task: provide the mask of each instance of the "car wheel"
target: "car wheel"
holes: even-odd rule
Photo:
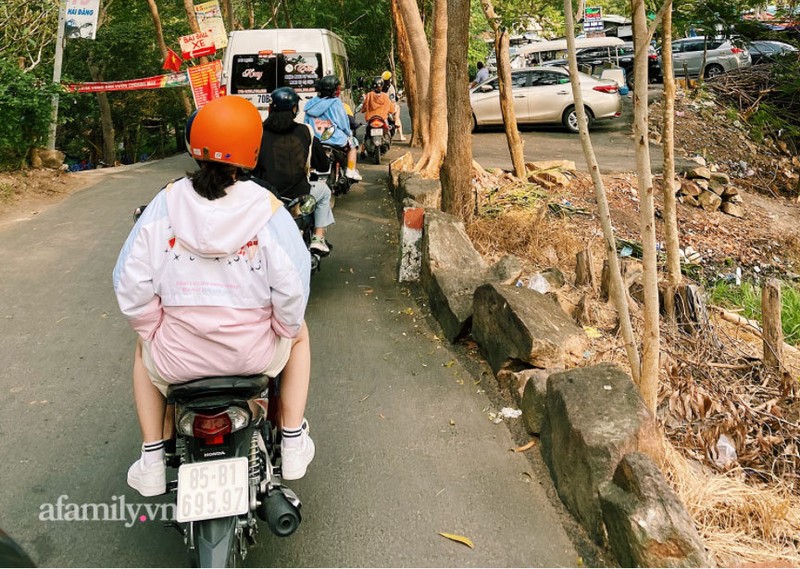
[[[474,113],[473,112],[472,119],[472,128],[471,132],[475,132],[478,130],[478,126],[476,117]]]
[[[574,133],[578,133],[579,131],[577,113],[574,106],[570,106],[565,111],[562,118],[562,123],[569,132]],[[585,107],[587,128],[591,128],[594,118],[590,109]]]
[[[718,76],[724,73],[723,67],[717,64],[706,65],[705,74],[705,78],[708,79]]]

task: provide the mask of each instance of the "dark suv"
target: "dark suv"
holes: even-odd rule
[[[632,42],[626,42],[620,45],[607,47],[587,48],[578,50],[577,54],[578,66],[585,65],[594,68],[605,63],[616,65],[624,69],[627,86],[632,90],[635,82],[634,73],[634,50]],[[648,50],[648,73],[650,82],[659,82],[662,78],[661,66],[656,52],[651,46]],[[568,59],[559,59],[546,62],[545,66],[562,66],[567,67]]]

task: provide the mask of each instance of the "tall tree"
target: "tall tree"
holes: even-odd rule
[[[156,0],[147,0],[154,26],[156,39],[159,49],[165,61],[169,53],[167,47],[164,37],[163,30]],[[181,88],[181,102],[187,116],[191,114],[192,110],[192,105],[185,90]]]
[[[408,40],[414,64],[415,75],[417,82],[415,111],[418,117],[419,124],[412,134],[416,141],[424,146],[428,141],[429,115],[429,108],[425,101],[429,91],[431,56],[421,15],[416,0],[396,0]]]
[[[447,99],[450,103],[447,110],[447,150],[441,172],[442,198],[442,210],[468,222],[473,216],[475,205],[475,199],[472,187],[472,146],[466,142],[470,140],[471,120],[469,93],[469,80],[467,62],[464,56],[469,42],[470,0],[447,0],[447,67],[449,78],[447,82]]]
[[[409,146],[416,147],[422,145],[420,119],[418,111],[417,113],[419,97],[416,73],[413,57],[405,25],[399,11],[398,0],[391,0],[391,8],[397,39],[398,55],[403,73],[403,83],[412,125],[412,131]]]
[[[679,249],[679,239],[677,221],[675,162],[674,131],[674,111],[676,91],[672,53],[672,1],[668,0],[669,9],[665,10],[662,25],[662,66],[664,90],[663,95],[664,106],[663,111],[663,183],[664,222],[667,262],[668,285],[672,290],[680,284],[682,277],[680,268]],[[668,318],[674,318],[674,297],[670,292],[666,300]]]
[[[428,95],[423,104],[426,108],[423,112],[423,117],[427,117],[428,125],[423,125],[423,154],[414,168],[423,175],[430,177],[438,177],[440,168],[447,148],[447,95],[446,91],[447,67],[447,31],[448,25],[447,0],[435,0],[434,5],[430,75],[428,83]],[[463,60],[465,51],[461,51],[459,55]]]
[[[510,60],[509,50],[510,46],[509,29],[495,10],[492,0],[480,0],[486,18],[494,33],[494,42],[497,64],[498,81],[499,85],[500,106],[508,145],[514,171],[516,176],[522,178],[525,174],[523,143],[517,125],[513,101]]]
[[[634,57],[634,75],[636,79],[634,87],[634,133],[638,179],[641,237],[643,253],[644,325],[642,333],[642,360],[639,387],[645,402],[651,412],[655,413],[657,402],[659,374],[659,351],[660,345],[659,306],[654,194],[650,157],[648,119],[648,48],[651,35],[649,30],[644,0],[631,0],[635,52]]]
[[[621,332],[633,379],[636,384],[640,385],[641,365],[639,352],[633,331],[628,302],[628,294],[622,279],[616,245],[616,241],[607,196],[591,141],[580,82],[575,44],[575,29],[572,0],[564,0],[564,9],[569,60],[570,77],[579,130],[579,136],[586,161],[594,186],[594,192],[603,233],[612,286],[611,296],[618,313]]]

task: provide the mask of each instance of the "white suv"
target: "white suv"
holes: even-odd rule
[[[681,78],[686,72],[690,76],[699,77],[703,63],[704,50],[706,50],[706,62],[704,74],[704,78],[710,78],[732,70],[751,65],[751,56],[747,49],[743,49],[735,45],[729,40],[719,40],[701,37],[691,37],[672,41],[672,50],[674,70],[674,75]],[[661,63],[661,55],[658,62]]]

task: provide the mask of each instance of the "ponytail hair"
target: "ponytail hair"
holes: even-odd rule
[[[200,169],[192,173],[187,173],[188,178],[191,180],[194,190],[202,197],[212,201],[226,196],[226,188],[232,185],[235,181],[236,166],[216,162],[204,161],[200,163]]]

